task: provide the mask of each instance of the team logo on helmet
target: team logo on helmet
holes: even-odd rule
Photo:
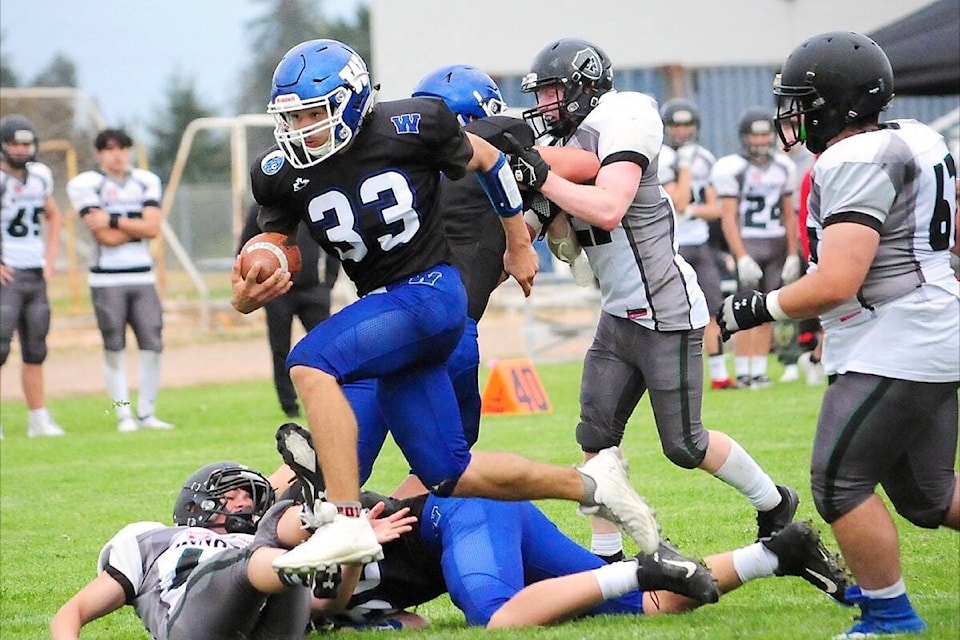
[[[581,73],[583,77],[592,80],[600,80],[602,73],[602,63],[599,55],[591,46],[578,51],[574,57],[572,63],[573,68]]]

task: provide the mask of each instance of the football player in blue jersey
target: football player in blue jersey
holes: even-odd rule
[[[480,495],[506,499],[565,498],[599,509],[621,524],[643,549],[655,550],[660,536],[653,514],[629,483],[624,462],[614,448],[580,470],[535,463],[507,453],[470,453],[462,428],[456,396],[445,363],[463,335],[468,299],[458,270],[453,264],[438,205],[441,174],[456,180],[473,171],[500,217],[506,237],[504,267],[529,293],[538,263],[521,213],[521,196],[503,152],[466,131],[442,101],[422,97],[378,103],[364,61],[350,47],[333,40],[312,40],[293,47],[282,59],[274,73],[269,112],[275,114],[277,147],[259,156],[251,170],[254,197],[261,206],[258,222],[262,230],[291,234],[302,220],[325,251],[336,253],[361,297],[310,331],[293,349],[286,362],[304,407],[322,466],[329,477],[326,496],[338,509],[317,509],[310,524],[316,531],[309,541],[274,561],[278,571],[310,573],[321,567],[377,559],[382,551],[365,519],[360,518],[357,419],[340,385],[375,378],[377,403],[415,474],[436,494]],[[247,314],[290,288],[290,276],[279,269],[258,285],[256,268],[241,278],[239,259],[232,274],[234,308]]]
[[[480,498],[443,497],[427,494],[399,500],[364,491],[362,504],[372,507],[384,502],[386,515],[399,510],[416,518],[412,531],[384,545],[385,559],[345,573],[337,598],[321,603],[322,614],[344,626],[422,626],[423,621],[409,615],[394,615],[447,592],[472,626],[509,627],[545,625],[584,615],[611,614],[649,614],[682,612],[713,601],[748,581],[767,576],[799,576],[835,599],[842,598],[848,581],[842,567],[820,542],[819,534],[807,523],[795,522],[760,542],[706,558],[707,567],[662,540],[654,553],[640,553],[634,558],[609,564],[570,539],[533,504],[525,501],[505,502]],[[297,476],[307,503],[323,485],[308,431],[289,422],[277,431],[278,450]]]
[[[779,106],[775,124],[785,149],[801,143],[819,156],[813,168],[807,227],[810,232],[810,269],[799,280],[769,292],[742,291],[725,299],[717,320],[726,335],[770,322],[819,316],[825,333],[822,362],[830,381],[819,413],[811,464],[812,491],[818,512],[830,524],[845,559],[858,583],[846,596],[861,609],[861,618],[843,637],[858,637],[923,631],[926,626],[907,597],[895,524],[876,488],[880,484],[897,512],[918,527],[960,529],[960,480],[956,468],[960,372],[960,286],[949,265],[950,248],[955,243],[956,162],[940,133],[915,120],[879,121],[894,92],[894,77],[888,57],[872,39],[858,33],[839,31],[810,37],[791,52],[773,83]]]

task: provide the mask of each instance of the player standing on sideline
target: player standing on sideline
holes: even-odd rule
[[[710,177],[719,197],[722,210],[722,229],[731,252],[736,259],[739,288],[759,287],[763,291],[770,291],[783,283],[795,280],[800,274],[800,263],[797,249],[795,212],[792,197],[795,179],[795,164],[785,154],[773,152],[773,123],[769,111],[762,107],[750,107],[742,113],[738,126],[738,132],[742,147],[741,152],[719,158]],[[754,389],[768,387],[771,383],[766,372],[772,337],[772,327],[761,327],[734,338],[734,364],[738,387]]]
[[[709,240],[709,223],[720,220],[721,212],[715,191],[709,180],[711,170],[716,160],[713,154],[697,142],[701,115],[695,103],[683,98],[676,98],[663,103],[660,112],[664,125],[664,144],[660,150],[658,178],[671,198],[677,218],[675,234],[679,245],[679,254],[693,267],[710,311],[718,309],[723,299],[721,288],[720,256]],[[736,387],[728,372],[718,326],[712,316],[704,330],[704,338],[712,389],[731,389]]]
[[[474,170],[503,224],[507,242],[503,266],[529,294],[538,265],[521,212],[520,194],[501,151],[465,131],[441,99],[413,98],[377,104],[364,61],[348,46],[334,40],[314,40],[297,45],[285,54],[274,73],[269,112],[276,114],[278,149],[267,150],[252,166],[253,192],[261,207],[258,223],[263,230],[290,234],[302,219],[325,250],[337,253],[360,298],[314,328],[294,348],[286,363],[305,407],[319,461],[327,477],[327,503],[320,504],[310,525],[317,530],[310,540],[275,561],[278,570],[306,572],[340,563],[353,564],[382,555],[368,523],[360,517],[356,419],[340,386],[357,380],[376,379],[378,401],[397,443],[421,481],[437,495],[477,495],[505,499],[564,498],[602,509],[622,524],[643,549],[655,550],[660,535],[652,512],[628,483],[625,464],[613,448],[579,470],[536,463],[510,453],[471,453],[463,435],[456,395],[444,364],[461,339],[466,316],[466,295],[458,270],[453,267],[438,204],[440,174],[455,180]],[[246,314],[289,289],[291,276],[278,270],[259,285],[256,268],[241,279],[238,258],[232,275],[234,308]]]
[[[161,184],[157,174],[130,166],[130,152],[134,141],[122,129],[105,129],[96,136],[94,143],[99,170],[80,173],[67,184],[68,197],[97,242],[89,270],[89,281],[95,313],[104,344],[104,372],[107,389],[114,406],[119,432],[132,432],[139,428],[172,429],[172,425],[156,417],[155,412],[160,379],[160,360],[162,349],[162,306],[155,286],[156,278],[148,241],[160,233],[162,217],[160,208]],[[133,329],[139,349],[139,370],[136,420],[132,414],[126,373],[126,330],[128,325]]]
[[[843,637],[923,631],[925,624],[910,604],[902,577],[897,529],[875,486],[882,485],[896,511],[916,526],[960,528],[960,478],[954,468],[958,434],[958,392],[960,378],[960,287],[948,263],[954,237],[956,164],[941,135],[917,120],[878,121],[893,95],[893,74],[887,56],[874,41],[858,33],[838,31],[811,37],[791,51],[773,85],[778,102],[776,125],[785,148],[801,143],[820,155],[814,166],[808,225],[815,232],[811,248],[812,269],[796,282],[768,293],[742,291],[726,299],[717,320],[726,335],[772,321],[820,316],[826,336],[822,361],[830,379],[819,416],[812,457],[812,491],[818,512],[829,524],[857,583],[846,595],[861,608],[862,618]]]
[[[724,433],[706,430],[700,421],[703,391],[702,338],[710,314],[692,268],[678,255],[673,240],[675,217],[672,206],[656,175],[664,128],[654,99],[641,93],[614,91],[612,62],[595,44],[579,39],[563,39],[549,43],[534,59],[520,89],[535,93],[538,105],[523,114],[536,129],[547,129],[567,146],[589,150],[598,156],[602,165],[593,185],[577,185],[554,173],[535,149],[516,146],[515,174],[528,186],[539,191],[572,217],[571,224],[600,283],[602,311],[594,340],[585,357],[580,394],[581,414],[576,437],[588,460],[603,449],[620,444],[629,417],[648,389],[664,454],[675,464],[684,468],[700,468],[738,489],[758,511],[758,538],[765,538],[791,521],[798,504],[798,495],[790,488],[777,486],[741,446]],[[610,524],[594,519],[593,552],[612,558],[622,554],[621,537]]]
[[[340,263],[335,257],[320,250],[304,225],[299,225],[296,234],[296,243],[300,250],[302,259],[302,268],[292,279],[292,287],[286,294],[264,305],[267,323],[268,340],[271,352],[274,387],[282,410],[289,419],[301,416],[295,389],[285,363],[291,347],[291,332],[294,318],[298,318],[306,332],[330,316],[331,292],[339,273]],[[260,206],[254,204],[249,211],[238,243],[237,254],[245,243],[261,231],[256,221]],[[323,273],[321,278],[320,268],[321,258],[323,262]]]
[[[18,332],[22,358],[21,381],[28,412],[28,437],[61,436],[66,433],[51,417],[45,405],[43,363],[47,355],[46,339],[50,328],[50,309],[47,293],[47,284],[54,271],[61,229],[61,213],[52,195],[54,186],[50,168],[35,160],[38,147],[38,138],[33,124],[22,115],[12,114],[0,119],[0,367],[5,363],[9,355],[13,334]]]

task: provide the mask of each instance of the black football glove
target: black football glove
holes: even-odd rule
[[[766,305],[766,294],[755,290],[746,292],[740,292],[727,297],[717,315],[717,320],[721,333],[721,337],[725,342],[733,334],[739,331],[755,327],[774,320]]]
[[[510,132],[504,132],[503,136],[507,146],[506,152],[511,156],[510,163],[515,178],[517,182],[538,191],[545,181],[550,170],[550,166],[543,158],[538,151],[531,146],[523,146]]]

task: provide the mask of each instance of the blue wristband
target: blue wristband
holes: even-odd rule
[[[501,152],[495,165],[488,171],[477,172],[477,177],[492,206],[498,215],[505,218],[514,216],[522,211],[522,200],[519,189],[508,164],[505,155]]]

